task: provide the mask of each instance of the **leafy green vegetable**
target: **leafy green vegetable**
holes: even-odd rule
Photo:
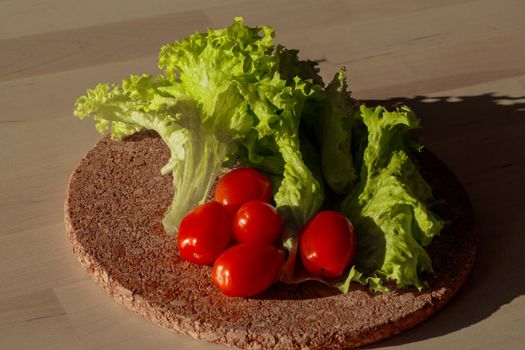
[[[427,285],[419,277],[422,272],[432,270],[430,258],[423,247],[429,244],[434,236],[440,232],[444,222],[428,209],[432,198],[431,189],[421,176],[407,154],[407,130],[415,128],[419,125],[419,120],[411,110],[404,106],[393,112],[388,111],[382,107],[369,108],[363,105],[355,117],[362,120],[367,129],[366,141],[359,181],[356,187],[342,202],[341,209],[353,221],[358,233],[358,245],[355,265],[371,279],[367,280],[359,276],[355,280],[375,285],[374,289],[381,289],[380,280],[394,280],[399,288],[411,286],[421,289]],[[340,287],[344,290],[348,288],[347,283]]]
[[[352,185],[356,178],[355,172],[352,159],[351,146],[351,133],[353,121],[354,107],[347,90],[346,75],[346,71],[343,69],[337,73],[332,81],[327,87],[322,118],[318,119],[316,128],[317,134],[317,141],[320,147],[322,160],[322,171],[325,180],[332,190],[339,194],[346,194],[350,192]]]
[[[75,115],[81,118],[91,115],[98,122],[97,129],[101,132],[110,127],[113,139],[120,139],[143,129],[155,130],[167,145],[171,153],[170,161],[161,169],[163,174],[173,171],[173,183],[176,190],[176,195],[163,221],[168,232],[173,232],[178,225],[178,220],[197,204],[204,202],[225,157],[230,150],[232,143],[220,141],[216,134],[225,137],[228,133],[232,139],[238,138],[244,131],[242,124],[210,125],[202,122],[203,114],[199,110],[195,101],[182,95],[177,99],[166,91],[173,93],[170,83],[161,77],[154,81],[150,76],[144,75],[140,77],[133,76],[128,80],[124,80],[120,86],[116,85],[99,84],[95,89],[89,90],[87,95],[78,99]]]

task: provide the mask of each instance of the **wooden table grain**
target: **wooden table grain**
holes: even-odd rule
[[[302,57],[321,61],[322,75],[327,81],[341,65],[348,68],[351,89],[356,98],[389,104],[401,101],[411,105],[421,117],[426,145],[450,166],[469,192],[478,218],[480,242],[478,260],[466,285],[445,309],[421,325],[401,335],[367,348],[408,349],[522,349],[525,342],[525,279],[523,271],[525,251],[525,6],[524,0],[341,1],[253,1],[231,0],[204,1],[122,0],[0,0],[0,213],[0,349],[219,349],[224,347],[198,342],[187,336],[171,333],[139,317],[113,301],[84,272],[73,255],[63,227],[63,201],[67,180],[79,159],[100,138],[90,121],[80,122],[72,117],[74,99],[99,81],[116,81],[131,73],[156,72],[156,56],[160,45],[208,28],[229,25],[234,16],[243,16],[249,25],[266,24],[276,27],[278,42],[301,50]]]

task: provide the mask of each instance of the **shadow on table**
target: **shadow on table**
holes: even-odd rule
[[[479,240],[478,255],[472,272],[465,285],[443,310],[412,330],[366,348],[385,347],[406,344],[451,333],[480,322],[525,293],[525,278],[522,269],[525,252],[525,236],[519,221],[525,211],[525,96],[520,98],[484,94],[475,96],[429,98],[420,96],[409,99],[395,98],[387,100],[366,101],[368,105],[379,104],[390,106],[403,103],[411,107],[422,120],[421,134],[427,147],[445,161],[461,181],[469,194],[477,217]]]

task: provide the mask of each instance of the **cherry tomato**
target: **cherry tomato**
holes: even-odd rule
[[[214,264],[212,273],[213,281],[218,288],[225,294],[229,296],[242,297],[247,297],[255,295],[263,291],[272,285],[278,279],[281,268],[285,261],[284,254],[276,248],[268,244],[249,242],[251,243],[242,243],[231,247],[221,254],[217,259]]]
[[[355,232],[351,223],[345,216],[338,212],[334,211],[321,211],[313,218],[309,222],[305,227],[300,236],[299,248],[302,262],[307,271],[316,276],[325,277],[337,277],[343,274],[343,273],[350,263],[354,255],[356,246]]]
[[[239,168],[233,170],[225,175],[219,182],[215,190],[215,200],[224,205],[233,216],[240,207],[245,203],[251,200],[260,200],[266,202],[270,202],[272,198],[272,191],[270,182],[267,176],[256,170],[251,168]]]
[[[235,242],[257,242],[266,243],[271,245],[276,243],[280,237],[283,225],[282,220],[277,211],[272,205],[258,200],[254,200],[248,202],[241,206],[235,215],[233,221],[233,231]]]
[[[209,202],[196,207],[184,217],[180,224],[178,234],[178,246],[182,258],[190,262],[201,265],[211,264],[227,247],[232,237],[231,223],[231,219],[225,207],[217,202]]]

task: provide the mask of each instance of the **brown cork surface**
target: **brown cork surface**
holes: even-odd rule
[[[439,214],[451,222],[429,248],[436,275],[428,277],[430,288],[424,292],[409,291],[396,291],[386,294],[373,294],[356,285],[347,295],[339,294],[336,290],[314,282],[292,286],[277,284],[258,297],[246,299],[225,297],[211,282],[211,268],[196,266],[181,260],[176,249],[176,239],[165,234],[160,222],[172,196],[171,176],[160,176],[160,168],[168,160],[168,151],[160,139],[151,133],[142,133],[117,143],[105,137],[83,158],[71,177],[65,203],[65,221],[75,254],[94,280],[115,299],[138,314],[164,327],[187,334],[201,340],[252,349],[333,348],[355,347],[384,339],[416,325],[441,308],[456,292],[465,280],[474,262],[476,247],[474,216],[468,197],[456,178],[441,161],[429,152],[423,152],[418,159],[424,176],[431,183],[436,197],[447,203],[437,208]]]

